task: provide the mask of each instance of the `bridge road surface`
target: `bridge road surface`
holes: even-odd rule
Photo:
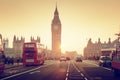
[[[51,62],[40,66],[29,70],[27,71],[21,72],[7,77],[0,79],[3,80],[120,80],[120,77],[115,77],[112,70],[108,68],[98,66],[98,65],[93,62],[90,61],[76,62],[72,60],[70,61],[63,62],[57,61],[53,61]]]

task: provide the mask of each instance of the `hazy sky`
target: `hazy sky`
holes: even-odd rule
[[[92,40],[94,42],[98,40],[98,38],[101,38],[101,42],[108,41],[109,36],[110,37],[112,41],[117,37],[113,34],[120,32],[120,0],[0,0],[0,32],[4,38],[8,38],[10,43],[9,44],[11,47],[12,43],[14,34],[20,38],[22,36],[26,38],[26,42],[30,40],[30,36],[34,36],[35,38],[40,35],[41,39],[41,43],[46,44],[50,50],[51,48],[51,23],[53,18],[56,5],[56,1],[57,3],[57,4],[59,15],[62,25],[62,41],[63,51],[69,51],[76,50],[79,52],[77,53],[82,53],[83,49],[86,45],[90,37]]]

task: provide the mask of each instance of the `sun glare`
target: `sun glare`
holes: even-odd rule
[[[65,52],[65,45],[63,44],[61,44],[61,51],[64,52]]]

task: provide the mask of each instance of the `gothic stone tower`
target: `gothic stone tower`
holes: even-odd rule
[[[56,57],[60,57],[61,51],[61,22],[59,18],[59,14],[57,9],[57,5],[54,13],[54,17],[52,21],[51,27],[52,37],[52,51],[54,55],[52,56]]]
[[[14,35],[13,42],[13,47],[14,53],[15,55],[13,56],[18,57],[22,57],[22,54],[23,48],[22,48],[25,41],[25,38],[21,37],[21,39],[20,39]]]

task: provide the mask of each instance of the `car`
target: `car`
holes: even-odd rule
[[[82,58],[80,57],[76,57],[76,62],[82,62]]]
[[[111,67],[111,58],[108,56],[101,56],[99,60],[99,66],[107,67]]]
[[[60,63],[62,61],[66,61],[67,60],[65,56],[61,56],[60,59]]]

